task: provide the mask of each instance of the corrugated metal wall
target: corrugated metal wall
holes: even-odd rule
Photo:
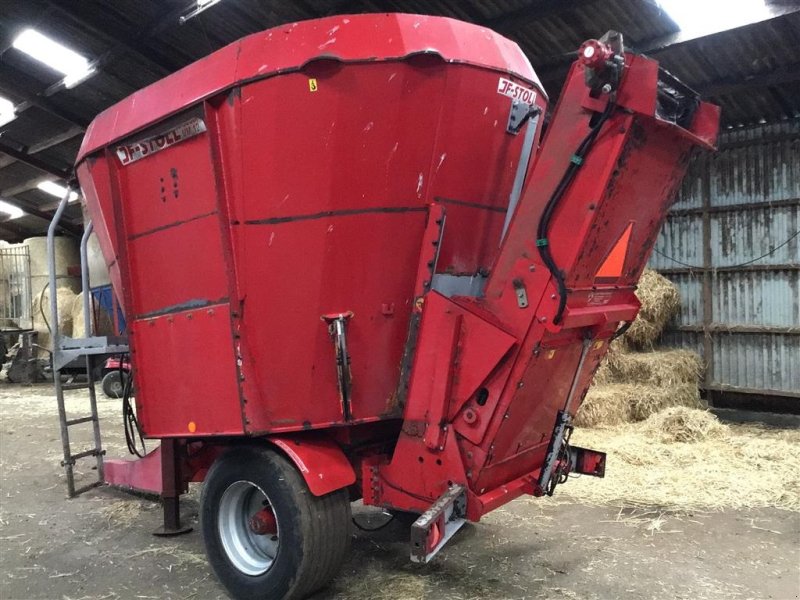
[[[708,366],[705,388],[800,398],[800,235],[800,119],[776,124],[722,132],[719,153],[699,155],[694,159],[677,200],[660,235],[650,265],[678,284],[682,297],[682,312],[664,336],[664,344],[691,348],[703,355]]]

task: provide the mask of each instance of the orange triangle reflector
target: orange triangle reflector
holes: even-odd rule
[[[600,267],[595,276],[597,278],[611,279],[618,278],[622,276],[625,261],[632,232],[633,222],[631,222],[624,231]]]

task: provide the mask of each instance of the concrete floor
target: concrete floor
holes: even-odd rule
[[[669,599],[800,599],[800,514],[777,509],[759,509],[677,513],[652,508],[578,505],[564,494],[551,500],[520,499],[495,512],[479,524],[467,525],[430,566],[414,566],[407,560],[407,533],[397,522],[376,533],[354,532],[353,551],[336,581],[316,598],[467,599],[479,598],[616,599],[664,598]],[[54,400],[47,385],[27,388],[0,383],[0,599],[226,598],[207,566],[198,530],[180,538],[162,539],[149,534],[161,523],[159,506],[105,487],[66,501]],[[100,402],[109,455],[123,456],[118,401],[105,399]],[[197,526],[198,492],[195,488],[184,503],[184,518]],[[69,405],[76,415],[82,392],[70,392]],[[83,476],[87,482],[95,473],[87,466]],[[358,511],[362,520],[375,517]],[[77,440],[88,440],[88,429]]]

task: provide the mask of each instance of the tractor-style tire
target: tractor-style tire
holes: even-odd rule
[[[124,388],[127,374],[121,374],[119,370],[115,369],[107,372],[102,379],[102,389],[105,395],[110,398],[122,398],[124,393]]]
[[[325,586],[338,572],[350,546],[351,509],[348,492],[345,488],[320,497],[313,495],[295,466],[277,451],[262,447],[249,446],[231,449],[214,462],[206,477],[201,500],[201,527],[208,560],[216,576],[234,599],[248,599],[271,600],[304,598]],[[269,508],[277,524],[274,534],[258,534],[252,524],[252,517],[264,508]]]

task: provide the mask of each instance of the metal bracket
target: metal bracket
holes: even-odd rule
[[[408,332],[400,367],[400,376],[396,394],[398,407],[404,407],[407,398],[410,375],[419,329],[421,315],[426,295],[433,286],[446,220],[446,212],[443,204],[435,203],[428,206],[429,212],[423,239],[415,286],[414,306],[412,310],[408,328]]]
[[[537,106],[515,99],[511,103],[507,124],[506,132],[516,136],[530,117],[540,114],[541,109]]]
[[[514,279],[512,283],[514,288],[517,301],[518,307],[522,309],[527,308],[529,305],[526,289],[524,283],[522,279],[516,278],[518,279]]]
[[[345,312],[322,315],[321,319],[328,325],[328,330],[334,342],[337,374],[343,417],[345,421],[351,420],[351,386],[352,382],[350,364],[350,358],[347,347],[346,334],[346,322],[355,315],[351,310]]]
[[[594,450],[573,446],[569,446],[569,456],[570,472],[603,478],[605,474],[606,453]]]
[[[552,494],[555,486],[552,482],[553,478],[556,473],[557,467],[563,451],[567,431],[570,427],[571,419],[569,413],[561,409],[558,413],[554,429],[547,452],[545,462],[542,468],[538,486],[542,493]]]
[[[512,218],[519,202],[524,184],[527,176],[527,172],[536,137],[536,133],[541,112],[536,106],[535,109],[528,113],[518,125],[514,124],[515,130],[510,132],[508,128],[512,126],[510,113],[509,118],[509,123],[506,130],[515,135],[522,129],[526,121],[529,121],[523,140],[514,181],[511,192],[509,196],[509,202],[500,239],[500,243],[504,239]],[[514,106],[512,103],[512,114],[514,110]]]
[[[424,563],[429,562],[465,523],[466,505],[466,487],[459,484],[451,487],[434,502],[413,524],[411,528],[410,541],[411,550],[410,557],[413,562]]]
[[[127,343],[127,338],[115,336],[97,336],[82,338],[72,338],[59,336],[58,341],[54,343],[54,350],[52,355],[53,371],[58,371],[75,359],[86,356],[124,354],[129,352],[129,347]]]

